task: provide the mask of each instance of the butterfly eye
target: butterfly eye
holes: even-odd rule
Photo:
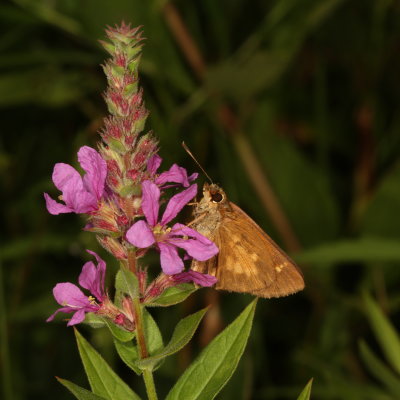
[[[211,194],[211,198],[214,203],[218,203],[222,201],[223,199],[223,195],[221,193],[217,192]]]

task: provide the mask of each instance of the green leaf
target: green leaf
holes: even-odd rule
[[[257,299],[255,299],[238,317],[205,348],[179,379],[168,395],[166,400],[177,400],[181,399],[190,400],[199,399],[197,400],[213,399],[220,391],[232,375],[236,368],[244,350],[251,330]]]
[[[105,326],[105,319],[99,316],[94,313],[86,313],[84,323],[95,329],[101,328]]]
[[[191,294],[197,290],[193,284],[185,283],[169,288],[167,288],[160,296],[156,298],[151,300],[151,302],[145,304],[148,307],[160,306],[164,307],[174,305],[179,303],[183,301]]]
[[[115,286],[116,290],[126,294],[133,298],[138,297],[139,291],[139,285],[137,277],[130,271],[125,267],[121,265],[121,266],[116,276]]]
[[[127,342],[131,340],[135,337],[135,332],[130,332],[125,330],[106,318],[103,318],[104,323],[106,324],[110,331],[113,336],[117,339],[122,342]]]
[[[374,300],[368,294],[364,294],[364,299],[367,309],[367,315],[372,328],[386,358],[396,372],[400,374],[400,340],[395,329],[388,319],[383,313]]]
[[[163,347],[163,341],[161,333],[156,323],[150,314],[143,308],[143,315],[145,336],[147,349],[150,355],[151,356],[161,351]],[[114,338],[114,344],[119,355],[126,365],[133,370],[136,374],[140,375],[143,371],[136,366],[139,359],[137,347],[132,341],[122,341],[115,337]],[[160,363],[156,366],[159,367]]]
[[[79,332],[75,328],[75,333],[79,351],[84,367],[87,376],[93,393],[100,395],[109,400],[123,400],[127,399],[140,400],[139,396],[129,388],[127,384],[119,378],[97,351],[89,344]]]
[[[202,310],[201,310],[196,313],[182,319],[176,326],[170,341],[161,351],[154,355],[145,359],[137,361],[137,366],[141,369],[147,369],[152,370],[157,363],[168,356],[173,354],[177,352],[185,346],[190,340],[193,336],[200,322],[207,311],[208,307]]]
[[[163,339],[160,331],[157,324],[149,312],[143,307],[143,314],[145,334],[146,343],[149,354],[152,355],[160,351],[163,347]]]
[[[313,380],[314,379],[310,379],[310,380],[305,387],[297,399],[298,400],[309,400],[311,395],[311,391]]]
[[[142,371],[135,365],[138,359],[138,352],[137,347],[132,341],[124,342],[114,338],[114,344],[118,354],[125,364],[134,371],[137,375],[141,375]]]
[[[398,377],[379,359],[375,355],[364,341],[360,341],[359,346],[360,352],[365,364],[372,375],[390,390],[394,394],[396,395],[400,393],[400,378]]]
[[[105,398],[97,395],[89,391],[88,390],[77,385],[72,382],[57,377],[56,379],[70,391],[77,399],[82,400],[105,400]]]

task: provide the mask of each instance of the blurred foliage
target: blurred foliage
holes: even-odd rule
[[[0,105],[1,119],[0,158],[1,212],[0,273],[1,399],[67,399],[71,396],[53,377],[57,375],[86,386],[72,332],[64,323],[45,324],[45,319],[56,308],[50,289],[58,282],[75,281],[85,258],[85,248],[99,249],[93,236],[80,230],[85,221],[74,215],[50,216],[45,210],[42,192],[53,192],[50,176],[55,162],[76,163],[76,150],[83,144],[94,145],[106,110],[101,95],[106,83],[100,65],[106,56],[96,40],[104,38],[103,27],[124,21],[144,26],[146,41],[141,67],[146,103],[151,112],[147,127],[158,135],[165,167],[176,162],[192,171],[197,168],[179,145],[183,139],[215,181],[285,248],[285,238],[265,211],[268,206],[256,193],[269,181],[303,249],[293,255],[303,268],[307,285],[305,292],[287,298],[260,301],[248,348],[233,378],[218,397],[222,399],[295,399],[313,376],[312,399],[385,400],[399,399],[399,361],[389,357],[399,347],[400,307],[400,60],[400,3],[392,0],[288,0],[254,1],[234,0],[186,2],[123,0],[3,0],[0,5]],[[249,301],[249,297],[203,290],[181,306],[153,312],[167,338],[179,318],[204,306],[212,298],[223,322],[233,320]],[[166,362],[156,373],[156,381],[162,398],[205,342],[213,323],[206,320],[194,343]],[[143,386],[115,355],[108,331],[81,329],[113,367],[142,395]],[[195,70],[181,47],[170,15],[175,9],[206,62],[200,72]],[[242,143],[249,145],[265,176],[254,177]],[[222,123],[219,112],[226,105],[235,114],[237,131]],[[109,280],[116,270],[109,258]],[[372,293],[377,303],[370,297],[363,297],[362,292]]]

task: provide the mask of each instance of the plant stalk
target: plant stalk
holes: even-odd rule
[[[152,372],[148,370],[144,370],[143,373],[143,377],[145,384],[148,397],[149,400],[157,400],[158,398],[155,386]]]
[[[148,353],[146,345],[145,337],[144,332],[144,325],[143,320],[142,307],[138,298],[134,299],[133,299],[136,321],[136,334],[138,346],[139,350],[140,358],[143,359],[148,357]]]
[[[137,342],[139,350],[139,354],[141,359],[147,358],[149,356],[146,344],[144,332],[144,323],[142,309],[139,298],[135,298],[133,301],[135,310],[136,322],[136,332]],[[143,370],[143,377],[146,389],[147,395],[149,400],[156,400],[158,399],[155,386],[153,377],[152,372],[148,370]]]
[[[135,313],[136,323],[136,336],[140,359],[147,358],[149,355],[146,344],[144,329],[145,329],[142,308],[140,301],[139,294],[134,298],[132,299]],[[146,389],[147,395],[149,400],[156,400],[158,399],[152,372],[148,370],[143,370],[143,377]],[[132,252],[128,252],[128,259],[129,269],[136,274],[136,255]]]

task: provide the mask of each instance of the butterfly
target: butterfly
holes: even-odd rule
[[[203,198],[194,206],[194,219],[189,225],[215,243],[219,249],[219,254],[208,260],[203,262],[192,260],[191,270],[212,275],[217,278],[216,289],[253,294],[259,297],[269,298],[285,296],[300,291],[305,287],[302,273],[296,265],[274,241],[259,227],[255,221],[236,205],[229,201],[225,193],[218,185],[205,183],[203,189]]]

